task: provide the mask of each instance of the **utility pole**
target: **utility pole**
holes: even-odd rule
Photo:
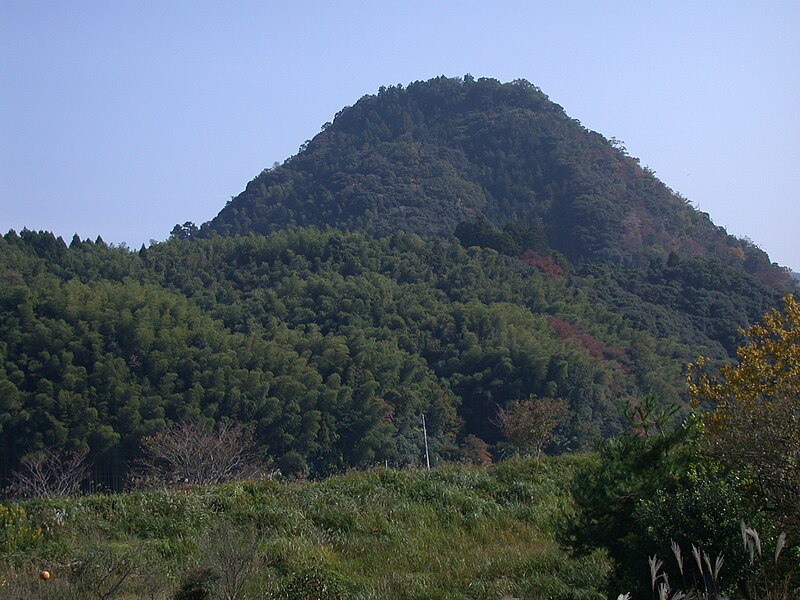
[[[427,432],[426,427],[425,416],[423,413],[422,418],[422,423],[424,436],[425,450],[425,456],[426,460],[427,470],[431,470],[430,463],[428,443]]]

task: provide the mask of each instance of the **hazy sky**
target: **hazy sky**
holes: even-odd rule
[[[625,141],[628,151],[732,233],[751,238],[777,262],[800,270],[800,1],[571,1],[521,2],[485,1],[261,2],[147,1],[60,2],[0,0],[0,231],[45,228],[69,240],[73,234],[133,246],[166,238],[175,223],[208,221],[262,169],[291,155],[340,109],[382,86],[444,75],[528,79],[589,128]]]

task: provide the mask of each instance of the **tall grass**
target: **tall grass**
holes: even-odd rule
[[[664,562],[657,556],[651,556],[648,560],[650,572],[651,589],[654,600],[725,600],[723,593],[723,567],[725,563],[724,555],[720,554],[713,558],[694,544],[691,548],[692,561],[684,561],[683,551],[680,545],[673,541],[671,545],[671,550],[682,580],[682,589],[674,589],[664,568]],[[744,553],[749,556],[749,572],[735,574],[743,583],[738,590],[728,585],[728,591],[748,600],[796,600],[800,591],[792,585],[790,572],[780,568],[779,560],[786,543],[786,536],[783,532],[777,538],[774,551],[771,556],[763,557],[760,533],[742,521],[741,528]],[[630,594],[618,596],[623,600],[630,600]],[[694,568],[694,574],[689,572],[690,568]]]
[[[555,532],[573,510],[569,489],[576,465],[587,459],[579,456],[539,461],[512,460],[492,467],[445,466],[429,472],[382,469],[352,473],[318,482],[283,482],[235,483],[195,489],[24,502],[27,518],[44,529],[42,538],[6,551],[0,597],[34,597],[49,590],[66,599],[91,571],[80,565],[108,564],[121,583],[106,598],[384,598],[529,598],[598,599],[611,565],[602,552],[574,559],[555,542]],[[36,576],[44,568],[52,574],[47,582]],[[97,570],[96,578],[112,577]],[[91,549],[83,542],[92,538]]]

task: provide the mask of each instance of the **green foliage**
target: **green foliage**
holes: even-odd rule
[[[494,228],[490,222],[484,218],[471,222],[462,222],[455,228],[454,235],[464,247],[477,246],[494,249],[502,254],[513,255],[518,255],[524,249],[511,236]]]
[[[401,230],[427,236],[456,234],[467,246],[478,245],[515,255],[529,248],[547,255],[552,248],[576,264],[586,262],[641,268],[674,252],[682,258],[711,257],[739,272],[746,271],[771,287],[793,287],[789,273],[772,265],[765,253],[747,241],[735,239],[656,178],[652,172],[600,134],[587,130],[536,87],[523,79],[504,84],[490,78],[439,78],[381,89],[339,112],[333,122],[283,164],[262,172],[210,222],[202,226],[199,235],[268,233],[296,226],[332,227],[386,237]]]
[[[41,539],[43,533],[42,528],[32,523],[25,508],[11,504],[0,503],[0,556],[27,550],[32,545]]]
[[[715,469],[704,469],[702,465],[693,465],[685,477],[680,479],[670,490],[660,489],[653,496],[641,498],[637,504],[634,517],[649,555],[656,554],[665,558],[672,555],[672,542],[677,543],[687,551],[694,545],[713,557],[724,556],[723,586],[733,591],[749,570],[748,558],[742,548],[740,524],[744,518],[752,518],[765,531],[770,531],[769,521],[756,513],[750,504],[744,483],[736,475],[726,475]],[[684,580],[684,587],[702,587],[703,581],[698,572],[696,581],[681,575],[677,566],[669,564],[665,571],[673,582]]]
[[[683,397],[683,366],[701,352],[712,366],[733,356],[742,328],[776,305],[790,281],[755,245],[728,236],[619,148],[587,130],[528,82],[441,78],[381,90],[344,110],[295,156],[260,175],[210,223],[176,225],[169,240],[134,253],[98,239],[67,243],[47,232],[9,232],[0,240],[0,484],[6,484],[25,456],[87,456],[95,483],[119,490],[145,439],[156,439],[178,422],[250,431],[260,456],[274,459],[286,474],[312,476],[372,465],[415,466],[423,457],[419,415],[426,415],[433,464],[461,458],[487,464],[503,433],[492,418],[518,398],[565,399],[566,415],[553,432],[550,450],[582,449],[621,430],[614,406],[620,398],[636,397],[639,433],[602,444],[595,462],[581,458],[540,465],[510,461],[486,471],[446,468],[425,474],[383,470],[312,484],[235,484],[185,493],[157,493],[31,502],[25,515],[7,510],[2,551],[16,558],[33,550],[37,529],[48,532],[39,558],[61,559],[91,530],[105,537],[83,560],[88,578],[144,588],[143,569],[129,570],[131,555],[190,572],[202,562],[200,537],[221,515],[271,536],[258,542],[274,561],[253,579],[272,593],[365,597],[500,597],[594,598],[609,569],[605,551],[616,561],[615,583],[647,588],[633,567],[644,553],[662,552],[674,538],[729,553],[730,564],[744,564],[733,548],[737,514],[758,523],[762,498],[751,474],[709,460],[697,451],[695,428],[668,431],[669,408]],[[552,543],[552,535],[573,510],[565,485],[579,467],[572,541],[585,553],[573,559]],[[19,563],[9,578],[30,596],[32,566]],[[64,571],[53,589],[66,590],[81,573]],[[168,585],[202,589],[170,569]],[[797,559],[797,546],[790,540],[786,555]]]
[[[340,574],[318,567],[311,566],[293,573],[281,592],[287,598],[313,598],[321,600],[343,600],[348,597]]]
[[[36,573],[25,570],[27,564],[52,565],[50,583],[68,591],[78,575],[65,568],[78,556],[100,567],[103,557],[141,557],[123,583],[126,598],[143,598],[156,586],[145,578],[150,572],[165,575],[158,590],[176,590],[176,598],[221,597],[225,576],[236,597],[281,598],[313,597],[328,598],[460,598],[495,599],[502,596],[601,599],[600,586],[608,574],[609,562],[601,551],[576,559],[556,544],[553,536],[562,519],[574,510],[569,493],[571,479],[587,457],[567,456],[536,461],[513,460],[488,468],[449,466],[429,471],[378,469],[339,476],[320,481],[235,483],[178,492],[140,493],[29,501],[23,506],[35,519],[52,523],[41,545],[27,549],[0,570],[0,582],[37,584]],[[101,571],[86,570],[86,589],[96,589]],[[122,561],[109,571],[118,576],[135,564]],[[54,511],[58,511],[60,525],[53,524]]]
[[[691,543],[691,553],[685,552],[681,544],[674,542],[670,543],[671,560],[666,563],[657,555],[649,556],[651,588],[661,598],[684,598],[695,597],[712,600],[724,597],[742,598],[747,600],[772,599],[786,600],[797,597],[800,592],[800,575],[797,568],[797,562],[785,558],[786,533],[782,533],[775,539],[763,540],[757,530],[749,527],[743,519],[740,523],[741,537],[738,552],[734,549],[735,564],[731,565],[723,553],[712,555],[702,547]]]
[[[281,473],[283,475],[287,477],[301,477],[307,474],[308,466],[303,456],[295,451],[291,451],[281,457],[277,462],[277,466]]]
[[[433,463],[460,457],[457,441],[473,434],[493,447],[502,437],[492,419],[498,409],[521,397],[566,398],[569,412],[554,432],[552,451],[589,448],[595,438],[619,431],[615,399],[657,388],[665,403],[680,399],[683,366],[701,350],[709,357],[725,358],[725,349],[707,333],[707,322],[692,319],[681,304],[636,298],[610,278],[564,271],[557,277],[535,260],[502,255],[494,250],[400,233],[378,241],[356,233],[300,229],[264,237],[172,239],[137,252],[79,240],[66,247],[44,232],[0,237],[0,329],[0,427],[3,449],[2,479],[19,467],[21,456],[44,449],[88,452],[94,481],[115,490],[123,486],[129,465],[141,457],[140,441],[178,421],[193,420],[211,426],[232,421],[252,425],[260,453],[275,460],[294,452],[304,460],[311,475],[333,472],[352,466],[419,464],[423,454],[419,415],[426,414]],[[504,233],[514,240],[535,241],[535,232],[509,226]],[[733,320],[749,318],[750,307]]]
[[[88,449],[96,480],[117,488],[127,464],[139,457],[138,441],[178,420],[223,421],[230,419],[253,424],[263,453],[277,458],[295,451],[317,472],[373,463],[414,464],[420,460],[419,414],[426,413],[434,460],[457,455],[455,440],[465,419],[468,431],[492,443],[498,439],[497,429],[487,423],[496,406],[519,394],[568,394],[574,410],[596,415],[596,431],[607,428],[602,410],[580,408],[587,403],[606,403],[603,381],[612,381],[609,369],[557,337],[533,310],[541,310],[561,294],[560,286],[510,259],[478,250],[467,253],[460,246],[400,236],[379,242],[361,236],[309,230],[260,238],[169,241],[138,254],[86,243],[63,250],[57,262],[37,256],[32,238],[3,240],[3,267],[15,268],[21,279],[0,287],[0,323],[4,330],[2,384],[4,409],[0,414],[7,468],[15,465],[22,455],[43,448]],[[575,365],[570,375],[557,366],[568,361]],[[96,271],[115,263],[114,274]]]
[[[779,567],[766,569],[761,565],[756,566],[742,545],[741,523],[745,520],[764,533],[765,540],[776,540],[779,534],[774,517],[764,510],[763,499],[753,492],[752,481],[744,471],[732,471],[703,452],[704,430],[699,416],[693,415],[682,427],[645,436],[640,433],[631,433],[602,444],[596,463],[589,465],[576,476],[574,492],[578,513],[568,530],[569,540],[579,552],[601,548],[607,550],[615,565],[608,592],[630,591],[637,597],[646,596],[655,585],[648,576],[642,557],[660,557],[658,570],[673,589],[705,590],[713,599],[720,588],[726,597],[755,598],[747,587],[779,584],[780,589],[795,590],[800,580],[799,562],[790,558]],[[701,556],[710,556],[711,566],[701,559],[697,570],[666,559],[676,552],[676,547],[683,548],[690,562],[689,550],[696,547]],[[722,557],[724,567],[719,574],[713,565],[716,557]]]
[[[636,593],[646,589],[644,575],[640,568],[641,557],[652,551],[652,542],[646,530],[651,524],[641,522],[638,518],[646,513],[636,512],[641,502],[667,495],[671,496],[692,464],[693,454],[685,442],[696,433],[690,424],[681,428],[646,437],[632,433],[604,442],[600,446],[597,462],[587,466],[576,478],[573,492],[578,510],[577,516],[569,528],[568,535],[577,549],[583,551],[599,547],[606,548],[617,566],[610,590],[630,590]]]

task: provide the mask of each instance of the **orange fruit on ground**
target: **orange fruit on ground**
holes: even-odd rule
[[[50,578],[50,574],[48,571],[44,570],[40,572],[40,577],[42,580],[46,580]]]

